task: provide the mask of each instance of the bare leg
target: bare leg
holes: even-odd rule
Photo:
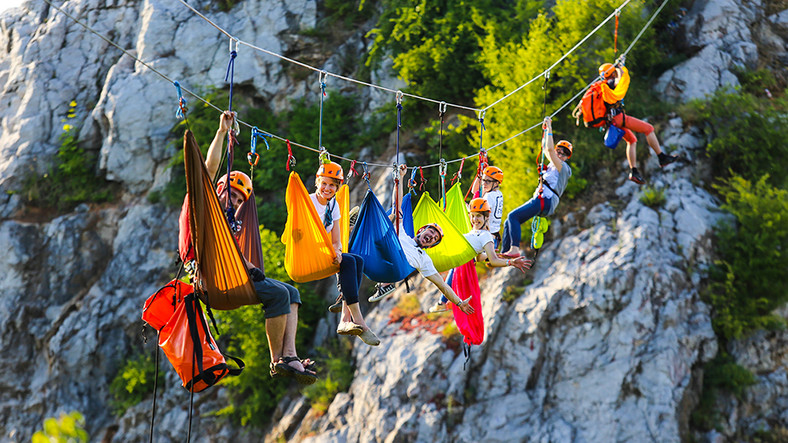
[[[636,161],[636,143],[631,143],[627,142],[627,148],[626,155],[627,153],[627,158],[630,168],[634,168],[637,166]]]
[[[283,344],[287,320],[287,314],[266,319],[265,324],[266,333],[272,362],[276,363],[282,355],[283,349]]]
[[[282,357],[288,357],[297,356],[295,341],[296,334],[298,323],[298,309],[299,305],[296,303],[290,303],[290,313],[286,315],[286,324],[282,340]],[[292,366],[300,371],[305,370],[299,361],[294,361],[289,363]]]
[[[348,307],[348,306],[344,300],[343,299],[342,308],[342,314],[343,314],[340,321],[342,322],[346,322],[353,321],[353,318],[351,312]]]
[[[658,140],[656,136],[654,131],[650,132],[646,137],[647,142],[653,151],[658,155],[662,153],[662,151]]]
[[[347,306],[348,310],[351,312],[354,322],[359,325],[365,330],[370,329],[365,322],[360,310],[359,303],[355,303]]]

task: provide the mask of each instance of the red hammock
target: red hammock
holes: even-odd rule
[[[452,288],[459,297],[464,300],[471,296],[470,305],[476,311],[471,315],[464,314],[453,302],[451,305],[454,316],[455,322],[458,328],[464,337],[464,342],[469,345],[478,345],[482,343],[484,339],[484,325],[481,302],[481,297],[477,273],[474,260],[470,261],[454,269],[452,281]]]

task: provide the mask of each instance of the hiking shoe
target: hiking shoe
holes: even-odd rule
[[[674,155],[670,155],[663,152],[658,155],[659,163],[660,167],[663,168],[668,165],[678,160],[678,156]]]
[[[367,329],[357,336],[366,344],[372,346],[377,346],[380,344],[380,340],[371,329]]]
[[[342,310],[343,299],[343,295],[344,294],[340,293],[335,302],[335,303],[329,306],[328,311],[334,313],[340,313]]]
[[[360,209],[359,206],[354,206],[349,212],[349,222],[350,230],[352,231],[357,221]]]
[[[642,177],[637,169],[638,168],[632,168],[629,175],[628,179],[638,184],[638,185],[642,185],[645,184],[645,180]]]
[[[395,284],[389,284],[377,283],[376,286],[376,293],[369,297],[368,300],[370,302],[376,302],[380,300],[395,289]]]
[[[340,322],[337,329],[337,334],[342,335],[360,335],[364,332],[362,326],[356,324],[351,321],[347,322]]]
[[[436,302],[433,306],[429,308],[428,312],[431,313],[437,313],[444,312],[449,310],[448,306],[444,303]]]

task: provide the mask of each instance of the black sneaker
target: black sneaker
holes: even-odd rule
[[[678,156],[674,155],[670,155],[663,152],[658,155],[659,163],[660,167],[663,168],[668,165],[678,160]]]
[[[395,284],[387,284],[377,283],[376,286],[376,292],[371,296],[368,299],[369,302],[376,302],[380,300],[395,289]]]
[[[631,168],[631,170],[628,179],[638,184],[638,185],[642,185],[645,184],[645,181],[639,173],[639,171],[635,168]]]

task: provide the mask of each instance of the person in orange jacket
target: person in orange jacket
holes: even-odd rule
[[[599,74],[602,79],[602,97],[606,105],[608,112],[607,118],[611,125],[623,130],[623,137],[627,144],[627,157],[630,168],[629,180],[641,185],[645,182],[637,168],[636,155],[636,145],[637,139],[633,131],[644,134],[648,144],[658,157],[660,167],[664,167],[676,161],[679,157],[667,154],[662,151],[652,125],[648,123],[624,113],[623,100],[628,90],[630,83],[630,76],[628,70],[623,64],[623,60],[619,60],[616,64],[605,63],[599,66]]]

